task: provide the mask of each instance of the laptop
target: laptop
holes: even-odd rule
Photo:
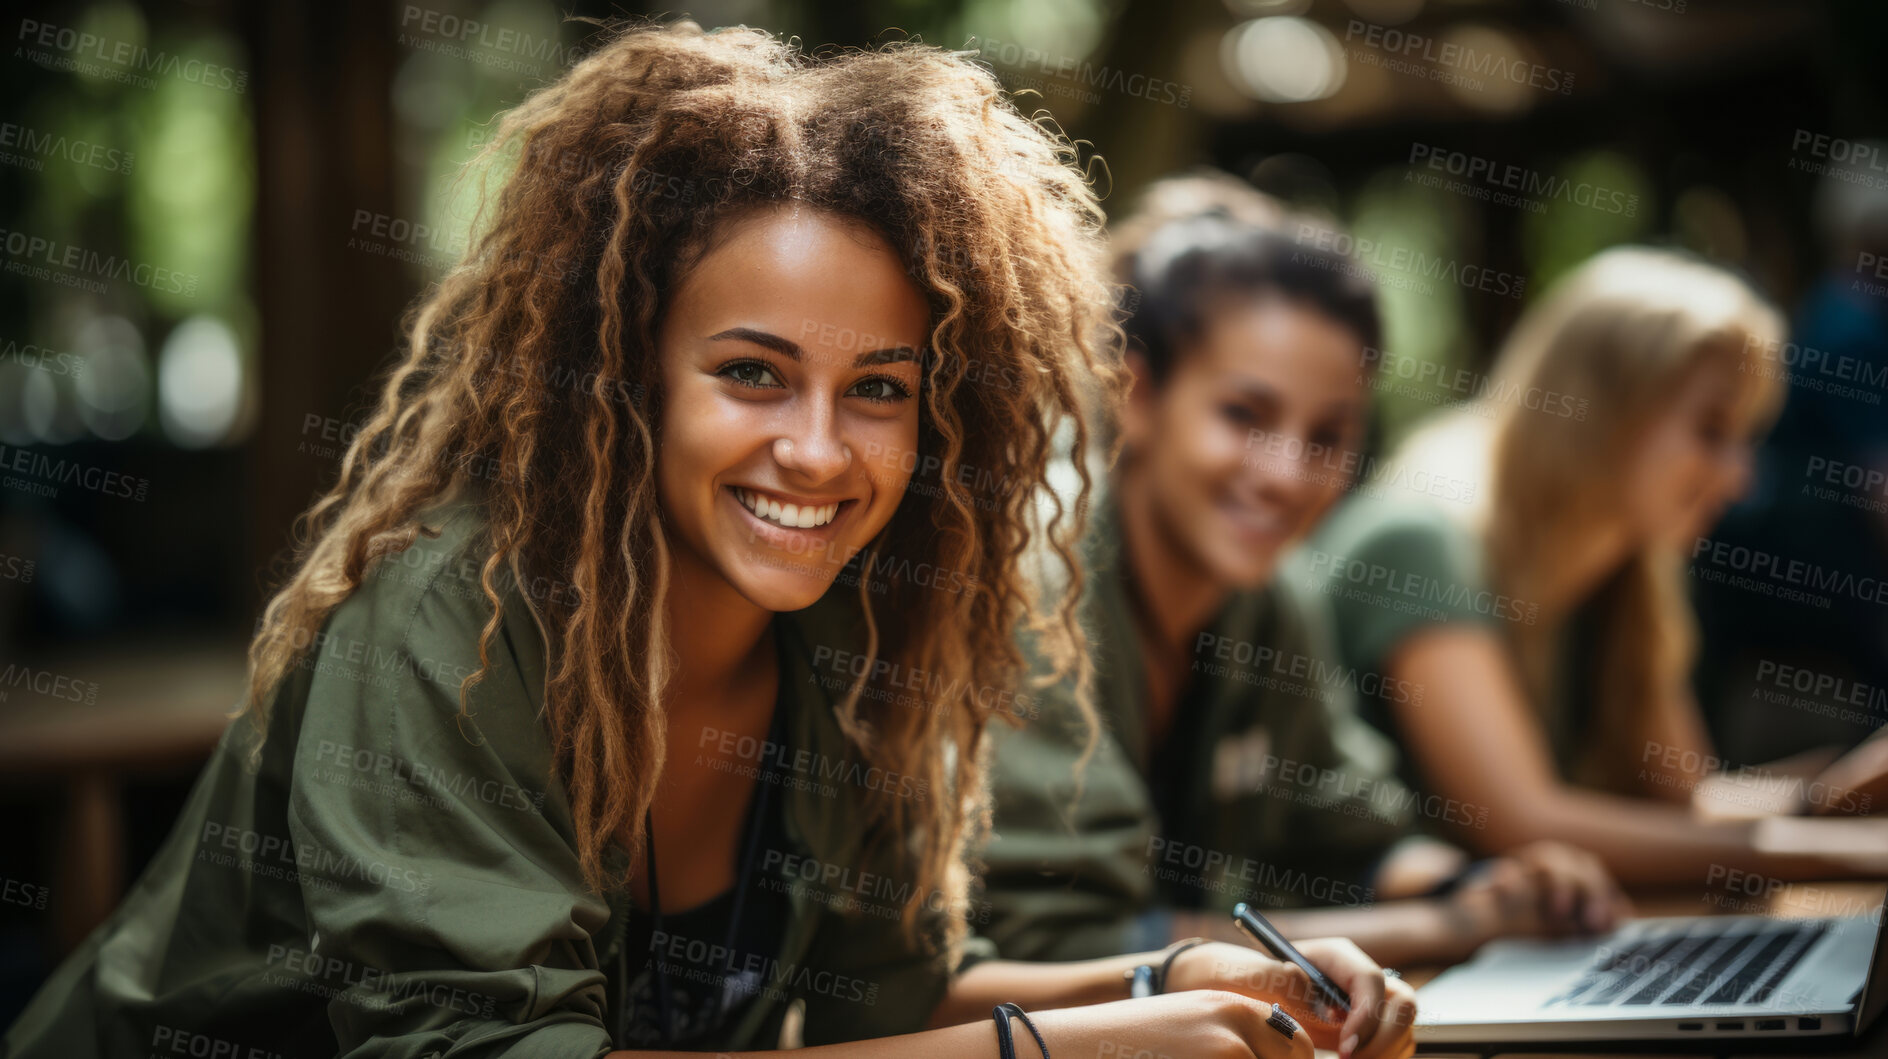
[[[1888,1003],[1888,942],[1884,941],[1884,909],[1879,904],[1870,914],[1826,919],[1782,919],[1757,916],[1697,916],[1635,920],[1605,936],[1575,940],[1504,940],[1488,943],[1468,962],[1448,970],[1419,990],[1416,1036],[1419,1043],[1611,1042],[1859,1036]]]

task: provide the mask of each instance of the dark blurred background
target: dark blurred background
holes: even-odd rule
[[[449,180],[488,135],[492,116],[563,73],[597,30],[565,15],[636,16],[670,9],[528,0],[244,4],[237,2],[11,4],[0,83],[0,804],[8,822],[0,859],[0,1024],[8,1023],[53,963],[108,910],[160,841],[243,684],[243,642],[279,570],[292,521],[332,475],[378,372],[398,345],[400,311],[452,264],[470,220]],[[1796,335],[1773,359],[1792,379],[1788,410],[1762,452],[1758,485],[1713,536],[1864,579],[1888,574],[1888,490],[1869,484],[1822,493],[1810,465],[1888,469],[1888,270],[1888,160],[1872,146],[1883,136],[1888,5],[1737,0],[911,0],[857,5],[732,0],[685,9],[703,25],[753,24],[816,44],[863,46],[908,37],[978,52],[1030,110],[1045,110],[1078,141],[1113,214],[1155,177],[1198,164],[1219,166],[1299,205],[1332,212],[1378,252],[1388,327],[1378,440],[1391,444],[1421,415],[1470,393],[1448,369],[1479,373],[1528,298],[1592,251],[1628,240],[1680,245],[1744,270],[1791,316]],[[1694,577],[1707,642],[1697,686],[1724,754],[1737,763],[1859,740],[1884,719],[1885,598],[1793,602]],[[1781,710],[1765,701],[1782,664],[1813,674],[1812,707]],[[1424,280],[1434,261],[1484,282]]]

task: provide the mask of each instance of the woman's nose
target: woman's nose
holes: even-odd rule
[[[1297,504],[1320,488],[1318,461],[1307,455],[1311,450],[1302,438],[1281,439],[1281,444],[1251,454],[1245,461],[1247,480],[1255,492],[1288,504]]]
[[[814,482],[828,481],[847,470],[852,460],[851,448],[840,433],[838,418],[829,402],[809,402],[805,412],[787,433],[776,440],[773,447],[774,458],[784,468]]]

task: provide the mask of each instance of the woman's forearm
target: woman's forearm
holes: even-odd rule
[[[954,978],[946,995],[932,1015],[931,1026],[948,1026],[980,1019],[989,1020],[993,1008],[1002,1002],[1015,1002],[1025,1009],[1074,1007],[1128,998],[1131,992],[1127,975],[1139,964],[1148,963],[1158,967],[1166,954],[1157,952],[1069,962],[1029,962],[1001,960],[982,961]]]
[[[1422,704],[1397,704],[1396,711],[1404,746],[1435,793],[1480,810],[1476,826],[1456,828],[1455,839],[1485,854],[1506,853],[1533,842],[1552,839],[1588,850],[1623,884],[1700,885],[1714,867],[1757,872],[1783,879],[1854,876],[1870,869],[1838,860],[1841,848],[1817,850],[1811,841],[1796,842],[1787,825],[1803,821],[1711,821],[1698,818],[1688,806],[1581,789],[1561,780],[1545,732],[1533,711],[1501,641],[1489,629],[1439,628],[1414,635],[1389,656],[1389,673],[1426,691]],[[1684,748],[1672,752],[1656,741],[1646,743],[1635,765],[1650,775],[1670,758],[1687,761]],[[1882,828],[1867,829],[1858,821],[1850,850],[1882,843]],[[1691,785],[1690,769],[1662,771],[1663,778]]]
[[[986,1008],[981,1021],[893,1037],[872,1039],[800,1049],[795,1053],[813,1059],[876,1059],[891,1054],[912,1059],[986,1059],[998,1053],[994,1022]],[[608,1053],[606,1059],[701,1059],[698,1052],[616,1050]],[[751,1051],[734,1053],[720,1053],[721,1059],[758,1059],[779,1054],[773,1051]]]
[[[1467,957],[1487,937],[1464,929],[1450,916],[1445,902],[1431,899],[1406,899],[1368,906],[1285,910],[1268,913],[1268,917],[1287,938],[1347,937],[1380,965],[1406,967],[1419,964],[1457,962]],[[1237,931],[1226,917],[1202,916],[1196,920],[1176,921],[1176,931],[1191,930],[1222,940],[1251,945],[1250,939]]]
[[[1815,855],[1808,847],[1759,846],[1757,821],[1706,821],[1687,808],[1556,785],[1529,798],[1527,804],[1504,807],[1502,822],[1483,831],[1463,831],[1460,837],[1488,854],[1502,853],[1534,840],[1551,839],[1582,847],[1601,859],[1620,882],[1629,885],[1701,884],[1712,867],[1757,872],[1783,879],[1850,876],[1863,869],[1848,868],[1828,857]],[[1794,822],[1783,818],[1770,825],[1790,825]]]

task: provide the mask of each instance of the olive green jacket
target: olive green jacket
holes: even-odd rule
[[[585,890],[569,806],[540,713],[546,677],[546,643],[516,584],[506,580],[503,626],[490,652],[491,672],[469,692],[469,717],[460,717],[459,681],[479,666],[477,639],[490,614],[470,547],[482,536],[476,511],[463,505],[442,514],[442,533],[382,562],[333,614],[277,692],[259,762],[247,765],[247,721],[233,725],[208,763],[170,837],[118,909],[51,977],[8,1033],[0,1055],[57,1057],[158,1055],[539,1056],[573,1059],[607,1052],[621,988],[616,949],[624,932],[628,899]],[[905,945],[891,909],[857,901],[859,871],[875,866],[859,819],[856,771],[826,765],[854,759],[811,660],[815,646],[848,642],[844,606],[822,604],[788,616],[782,675],[794,744],[819,771],[784,784],[783,825],[794,849],[759,858],[792,909],[760,994],[718,1048],[774,1047],[789,1005],[803,1001],[806,1044],[920,1030],[947,983],[943,964]],[[536,583],[524,589],[544,600],[559,588]]]
[[[1148,780],[1152,763],[1144,709],[1146,682],[1129,596],[1116,553],[1119,517],[1110,503],[1099,506],[1088,544],[1084,613],[1097,665],[1096,704],[1104,732],[1079,784],[1074,769],[1083,749],[1082,726],[1067,689],[1053,688],[1030,703],[1041,718],[1020,729],[993,724],[993,833],[984,851],[985,919],[979,931],[1010,959],[1080,959],[1160,945],[1158,908],[1228,910],[1240,900],[1264,907],[1366,903],[1378,860],[1410,827],[1409,793],[1393,779],[1394,753],[1385,741],[1355,716],[1353,697],[1375,679],[1338,666],[1318,602],[1280,585],[1234,595],[1192,645],[1192,671],[1169,739],[1181,740],[1179,812],[1162,822]]]

